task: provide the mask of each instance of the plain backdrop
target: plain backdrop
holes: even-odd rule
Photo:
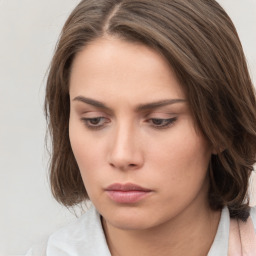
[[[64,22],[73,8],[80,1],[76,0],[0,0],[0,176],[0,255],[22,255],[34,244],[44,240],[51,233],[75,217],[66,209],[57,204],[51,196],[47,176],[47,163],[48,157],[44,145],[46,124],[44,119],[43,108],[45,84],[45,77],[59,34]],[[256,0],[219,0],[233,20],[236,26],[242,42],[252,77],[256,82]],[[256,181],[251,187],[251,195],[256,187]],[[256,203],[255,196],[252,204]]]

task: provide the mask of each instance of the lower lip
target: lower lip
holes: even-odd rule
[[[109,190],[111,191],[106,191],[109,197],[114,201],[118,203],[135,203],[141,200],[150,194],[150,191],[121,191]]]

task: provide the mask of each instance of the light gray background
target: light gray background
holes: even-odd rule
[[[72,9],[80,1],[76,0],[0,0],[0,168],[1,172],[0,181],[0,255],[23,255],[30,246],[43,240],[52,232],[74,217],[70,212],[56,203],[51,196],[47,179],[47,155],[44,148],[45,125],[43,109],[45,82],[45,75],[62,25]],[[219,0],[234,21],[244,47],[252,77],[256,82],[256,0]],[[256,188],[256,183],[250,189]],[[256,203],[255,197],[252,204]]]

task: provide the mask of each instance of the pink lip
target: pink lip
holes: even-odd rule
[[[122,184],[116,183],[107,187],[105,190],[110,198],[111,199],[116,202],[119,203],[133,203],[137,202],[141,200],[152,192],[152,190],[145,188],[142,187],[135,184],[130,183]]]

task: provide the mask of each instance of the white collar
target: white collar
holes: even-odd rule
[[[92,256],[111,256],[107,244],[104,233],[102,227],[99,213],[96,211],[95,207],[91,206],[81,217],[74,222],[66,226],[54,233],[50,236],[48,241],[46,253],[47,256],[79,256],[83,255]]]
[[[217,256],[215,255],[221,256],[228,255],[228,246],[229,238],[230,222],[230,218],[229,211],[227,207],[224,207],[222,211],[220,220],[215,238],[210,250],[207,256]]]
[[[104,233],[101,223],[100,216],[93,205],[86,213],[74,222],[66,226],[52,234],[49,239],[47,245],[47,256],[65,256],[69,255],[76,256],[84,255],[93,256],[111,256],[110,251],[109,251]],[[228,248],[229,232],[230,221],[229,212],[227,207],[223,208],[217,232],[214,241],[208,254],[208,256],[226,256],[228,252]]]

